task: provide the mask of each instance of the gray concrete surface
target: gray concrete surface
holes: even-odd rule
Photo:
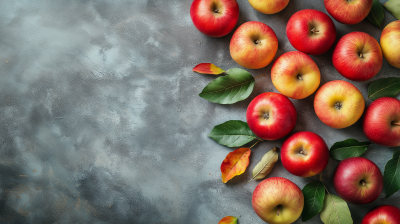
[[[266,91],[276,91],[270,80],[271,65],[259,70],[249,70],[253,76],[266,75],[257,79],[254,91],[247,100],[231,105],[218,105],[199,98],[198,93],[215,77],[193,73],[191,69],[198,63],[211,62],[225,69],[240,67],[229,56],[229,43],[232,33],[222,38],[211,38],[200,33],[192,24],[189,13],[191,0],[70,1],[0,1],[0,223],[183,223],[187,224],[216,223],[226,215],[241,216],[239,223],[255,224],[262,223],[251,207],[251,195],[259,181],[246,184],[253,168],[265,152],[275,146],[281,146],[283,140],[265,142],[253,148],[249,168],[243,175],[236,177],[227,184],[220,182],[220,163],[232,149],[220,145],[206,136],[214,126],[229,120],[245,120],[245,110],[252,98]],[[286,24],[291,15],[299,10],[309,8],[326,12],[322,1],[291,0],[286,9],[276,15],[264,15],[254,10],[246,0],[239,0],[240,14],[238,25],[254,20],[266,23],[276,32],[279,42],[278,56],[294,49],[289,43],[285,33]],[[294,131],[311,131],[319,133],[330,147],[334,142],[350,138],[365,140],[360,122],[346,129],[338,130],[327,127],[317,118],[312,105],[314,95],[302,100],[293,100],[298,112],[298,122]],[[332,49],[321,56],[312,56],[321,70],[322,84],[335,79],[345,80],[334,68],[331,61]],[[383,192],[375,203],[360,206],[349,205],[355,223],[359,223],[368,210],[377,205],[386,204],[400,206],[400,192],[385,200]],[[357,25],[343,25],[335,21],[339,38],[350,31],[364,31],[379,40],[381,30],[365,19]],[[393,150],[375,145],[364,154],[382,169],[391,157]],[[300,188],[317,178],[302,178],[291,175],[278,162],[270,176],[280,176],[293,180]],[[322,176],[330,191],[334,192],[331,180],[334,169],[338,163],[331,159]],[[384,61],[382,70],[373,80],[384,77],[399,76],[400,71]],[[368,84],[372,81],[354,82],[366,98]],[[396,19],[385,11],[384,26]],[[318,216],[307,222],[312,224],[322,223]]]

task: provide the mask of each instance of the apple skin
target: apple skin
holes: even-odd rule
[[[194,0],[191,5],[190,12],[191,17],[192,21],[197,29],[204,34],[213,37],[221,37],[226,35],[232,31],[236,25],[239,18],[239,7],[236,0]]]
[[[373,209],[366,214],[363,219],[361,223],[362,224],[380,224],[384,223],[393,224],[400,224],[400,209],[394,206],[388,205],[382,205]]]
[[[255,21],[251,21],[243,24],[235,31],[230,42],[230,53],[233,60],[243,67],[251,69],[257,69],[262,68],[266,66],[271,63],[275,56],[278,48],[278,40],[276,35],[274,31],[267,25],[261,22]]]
[[[344,200],[350,203],[355,204],[364,204],[372,202],[376,200],[379,196],[382,191],[383,187],[383,179],[382,174],[379,168],[371,161],[365,158],[361,157],[351,157],[353,158],[348,158],[341,161],[336,168],[333,178],[333,182],[334,188],[337,194]]]
[[[270,140],[276,140],[281,138],[285,136],[291,132],[294,128],[296,124],[297,118],[297,113],[295,108],[292,102],[286,97],[281,94],[272,92],[267,92],[259,95],[252,100],[247,108],[246,117],[249,127],[253,132],[254,134],[263,139]]]
[[[324,0],[324,4],[327,11],[334,19],[341,23],[348,24],[355,24],[360,22],[367,17],[372,7],[373,0],[354,0],[350,1],[344,0]]]
[[[346,81],[340,80],[335,80],[327,83],[320,87],[315,96],[314,101],[314,109],[319,119],[325,124],[333,128],[339,129],[348,127],[355,123],[362,116],[365,106],[364,98],[359,90],[352,84]]]
[[[363,131],[367,138],[371,141],[377,144],[389,147],[395,147],[400,146],[400,100],[390,97],[382,97],[372,102],[366,111],[363,121]]]
[[[313,176],[323,171],[327,165],[329,160],[329,151],[328,147],[323,139],[318,135],[312,132],[304,131],[303,132],[299,132],[292,135],[287,139],[284,142],[281,148],[281,157],[282,165],[292,174],[298,176],[304,177],[308,177]]]
[[[370,35],[366,33],[362,32],[352,32],[347,34],[340,39],[335,48],[332,57],[332,61],[334,66],[339,73],[346,78],[351,80],[358,81],[364,81],[370,79],[376,75],[380,71],[383,62],[382,51],[380,47],[378,42]]]
[[[282,10],[288,5],[289,1],[290,0],[248,0],[251,6],[258,11],[265,14],[274,14],[281,11]]]
[[[272,67],[271,74],[272,83],[279,92],[288,97],[294,99],[302,99],[307,97],[316,91],[319,86],[320,82],[320,70],[316,64],[309,56],[304,53],[297,51],[291,51],[293,52],[288,52],[280,56],[274,63]]]
[[[279,177],[271,177],[259,183],[255,189],[252,196],[252,205],[255,212],[261,219],[270,224],[286,224],[295,222],[300,216],[302,212],[304,205],[304,197],[302,192],[298,186],[289,180],[285,178]],[[278,211],[278,205],[279,207],[279,216],[277,215]]]
[[[319,55],[324,53],[329,50],[334,43],[336,38],[336,29],[334,24],[331,18],[326,14],[320,11],[312,9],[307,9],[296,12],[292,15],[287,24],[286,29],[286,33],[289,40],[292,46],[298,50],[303,52],[307,54],[315,55]]]
[[[400,20],[397,20],[390,23],[386,26],[382,32],[380,39],[380,44],[382,49],[383,55],[390,65],[391,65],[397,68],[400,68]]]

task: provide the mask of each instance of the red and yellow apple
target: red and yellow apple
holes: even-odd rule
[[[323,171],[327,165],[329,160],[329,151],[328,147],[323,139],[318,135],[312,132],[304,131],[303,132],[299,132],[292,135],[287,139],[284,142],[281,148],[281,157],[282,165],[292,174],[298,176],[304,177],[308,177],[313,176]]]
[[[246,117],[249,127],[253,132],[256,135],[261,138],[268,140],[276,140],[281,138],[285,136],[291,132],[294,128],[296,124],[297,118],[297,113],[295,108],[292,102],[286,97],[281,94],[272,92],[267,92],[259,95],[252,100],[247,108]]]
[[[390,65],[391,65],[397,68],[400,68],[400,20],[397,20],[390,23],[386,26],[382,32],[380,39],[380,45],[382,49],[383,55]]]
[[[341,198],[350,203],[355,204],[364,204],[372,202],[376,200],[379,196],[382,191],[383,187],[383,179],[382,174],[380,170],[375,163],[365,158],[359,157],[353,157],[342,160],[338,165],[335,171],[333,178],[333,182],[334,188],[336,192]]]
[[[341,23],[348,24],[355,24],[361,22],[365,18],[366,18],[372,8],[372,4],[373,0],[324,0],[324,4],[327,11],[334,19]]]
[[[294,99],[301,99],[305,98],[310,95],[316,91],[320,83],[320,72],[318,67],[314,61],[310,57],[304,53],[297,51],[291,51],[293,52],[288,52],[280,56],[274,63],[272,67],[271,74],[272,83],[279,92],[288,97]]]
[[[378,43],[373,37],[366,33],[362,32],[353,32],[348,34],[347,34],[340,39],[335,48],[332,57],[333,64],[336,69],[340,74],[346,78],[356,81],[364,81],[369,79],[375,76],[381,69],[383,60],[382,53],[381,49]]]
[[[290,0],[248,0],[251,6],[258,11],[265,14],[273,14],[279,12],[285,8],[288,5],[289,1]]]
[[[240,65],[246,68],[253,69],[257,69],[262,68],[266,66],[271,63],[276,54],[278,47],[278,40],[276,35],[274,31],[267,25],[261,22],[255,21],[251,21],[243,24],[235,31],[230,42],[230,53],[232,58]]]
[[[356,122],[362,116],[365,106],[364,98],[359,90],[352,84],[346,81],[339,80],[335,80],[327,83],[322,86],[317,92],[314,99],[314,109],[319,119],[325,124],[333,128],[339,129],[344,128],[350,126]]]
[[[252,198],[252,205],[255,212],[262,220],[271,224],[287,224],[295,222],[300,216],[302,212],[304,205],[304,197],[302,192],[298,186],[289,180],[281,177],[273,177],[265,180],[258,184],[253,193]]]
[[[362,224],[400,224],[400,209],[394,206],[390,205],[382,205],[373,209],[366,214],[363,219],[361,223]]]
[[[377,144],[389,147],[395,147],[400,146],[400,100],[390,97],[382,97],[372,102],[366,111],[363,121],[363,129],[364,133],[369,140]]]
[[[325,53],[332,46],[335,41],[336,37],[336,29],[334,24],[331,18],[326,14],[320,11],[312,9],[306,9],[297,12],[292,15],[287,24],[286,29],[286,33],[288,38],[290,42],[294,48],[307,54],[315,55],[319,55]]]
[[[221,37],[226,35],[231,32],[234,28],[238,20],[239,16],[239,7],[236,0],[194,0],[191,5],[190,12],[191,18],[196,28],[201,32],[206,35],[213,37]]]

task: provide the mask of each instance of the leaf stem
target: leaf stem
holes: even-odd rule
[[[259,75],[254,78],[255,79],[259,78],[260,77],[266,75],[264,74],[260,75]]]
[[[250,148],[254,147],[254,146],[260,142],[261,141],[257,141],[256,143],[249,147]]]

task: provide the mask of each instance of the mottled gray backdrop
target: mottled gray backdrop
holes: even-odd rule
[[[249,168],[243,175],[236,177],[227,184],[221,182],[220,165],[227,154],[233,150],[216,143],[206,136],[214,126],[229,120],[245,120],[245,112],[250,100],[262,92],[275,91],[270,79],[271,65],[259,70],[248,70],[254,75],[267,74],[257,79],[254,92],[247,100],[231,105],[218,105],[199,98],[198,93],[215,77],[193,73],[191,69],[198,63],[211,62],[225,69],[239,66],[229,56],[229,43],[232,33],[222,38],[211,38],[200,33],[192,24],[189,13],[191,0],[69,1],[11,1],[1,0],[0,5],[0,223],[180,223],[185,224],[216,223],[226,215],[241,216],[238,223],[245,224],[263,223],[254,212],[251,205],[252,192],[259,182],[246,183],[251,177],[251,170],[267,150],[281,145],[284,140],[265,142],[253,148]],[[254,20],[266,23],[276,32],[279,42],[278,56],[293,49],[285,34],[286,23],[292,14],[301,9],[311,8],[326,12],[322,1],[292,0],[282,12],[274,15],[264,15],[254,10],[246,0],[239,0],[240,14],[238,25]],[[292,100],[298,110],[298,121],[294,132],[306,130],[319,133],[330,147],[334,142],[352,137],[361,140],[366,140],[359,122],[349,128],[338,130],[327,127],[317,118],[312,105],[314,95],[302,100]],[[357,224],[370,208],[383,203],[400,206],[400,192],[386,199],[383,192],[376,202],[361,206],[349,205],[354,220]],[[312,56],[322,72],[322,84],[335,79],[345,79],[332,67],[331,50],[320,56]],[[339,38],[350,31],[365,31],[378,40],[382,31],[366,20],[356,25],[343,25],[335,21]],[[394,150],[374,145],[365,155],[382,169]],[[291,175],[278,162],[270,176],[282,176],[294,181],[300,188],[317,178],[302,178]],[[384,60],[383,68],[374,79],[399,75],[400,70],[392,67]],[[323,173],[324,182],[332,193],[331,178],[337,162],[331,159],[327,168]],[[371,81],[353,82],[367,97],[367,86]],[[385,11],[384,26],[396,19]],[[318,216],[306,223],[321,223]]]

